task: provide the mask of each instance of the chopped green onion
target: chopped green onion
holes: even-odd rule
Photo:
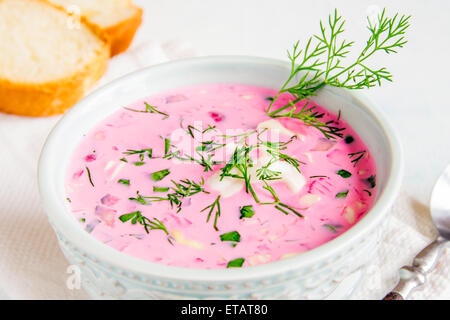
[[[165,170],[158,171],[151,174],[151,178],[155,181],[159,181],[163,179],[168,175],[170,174],[170,173],[169,169],[163,169]]]
[[[239,258],[232,260],[228,262],[227,267],[228,268],[238,267],[242,267],[243,264],[245,260],[244,258]]]
[[[253,207],[252,205],[249,205],[241,207],[240,212],[241,214],[240,219],[246,218],[250,218],[254,216],[254,212]]]
[[[328,224],[324,224],[323,227],[325,227],[332,231],[334,233],[338,233],[338,231],[336,227],[332,225]]]
[[[338,171],[337,174],[344,178],[348,178],[352,176],[353,175],[349,172],[343,169],[342,169]]]
[[[336,198],[346,198],[349,192],[349,190],[345,190],[347,191],[337,193],[336,196]]]
[[[237,231],[233,231],[220,235],[221,242],[222,241],[229,241],[240,242],[240,235]]]
[[[169,191],[170,188],[168,187],[160,187],[154,186],[153,189],[154,192],[165,192]]]
[[[128,179],[122,179],[118,180],[118,183],[120,183],[124,185],[130,186],[130,180]]]

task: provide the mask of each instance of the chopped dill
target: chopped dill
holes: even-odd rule
[[[89,181],[93,188],[94,187],[95,187],[93,182],[92,179],[91,173],[88,167],[86,167],[86,169],[88,176]]]
[[[162,112],[161,111],[157,109],[157,107],[151,105],[146,102],[144,102],[145,106],[145,110],[139,110],[128,108],[123,108],[129,111],[143,113],[155,113],[166,116],[164,117],[166,118],[170,116],[166,113]]]
[[[201,212],[203,212],[209,209],[209,210],[206,222],[208,223],[214,210],[216,210],[215,215],[214,224],[213,226],[216,231],[219,231],[217,224],[218,217],[220,217],[221,213],[220,200],[221,196],[219,195],[214,202],[210,205],[201,210]]]
[[[365,149],[364,151],[357,152],[348,154],[351,160],[351,163],[353,163],[355,168],[358,163],[363,157],[366,153]]]

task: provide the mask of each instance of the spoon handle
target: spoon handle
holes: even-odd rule
[[[390,293],[385,296],[383,300],[403,300],[417,287],[424,284],[426,281],[426,274],[433,269],[440,255],[442,248],[447,241],[443,237],[439,237],[415,256],[412,266],[403,266],[400,270],[400,279],[397,285]]]

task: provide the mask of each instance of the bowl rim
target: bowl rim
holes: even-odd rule
[[[162,278],[168,280],[214,282],[246,281],[280,274],[311,265],[319,261],[326,261],[334,252],[342,250],[372,231],[387,214],[400,189],[403,173],[403,151],[397,134],[382,111],[362,93],[343,89],[351,98],[356,100],[375,121],[382,130],[389,147],[391,168],[387,179],[385,188],[372,208],[367,212],[363,218],[345,232],[329,242],[291,258],[260,265],[233,269],[198,269],[169,266],[148,261],[125,254],[99,241],[83,230],[66,210],[60,211],[57,196],[50,191],[50,182],[53,171],[49,160],[57,149],[57,138],[67,122],[81,110],[85,109],[95,97],[125,82],[131,81],[143,73],[156,72],[183,65],[210,63],[245,63],[269,65],[285,68],[290,68],[289,62],[276,59],[247,56],[208,56],[177,60],[144,68],[121,77],[97,89],[79,102],[60,119],[48,136],[42,149],[38,167],[38,182],[42,207],[53,227],[56,231],[89,255],[120,269],[146,276]]]

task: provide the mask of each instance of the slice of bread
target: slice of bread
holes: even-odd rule
[[[135,6],[131,0],[48,0],[54,3],[65,8],[70,13],[74,15],[80,14],[92,23],[97,25],[106,35],[109,39],[111,43],[111,56],[116,55],[128,49],[138,28],[141,24],[143,11],[140,7]]]
[[[79,21],[73,21],[72,17],[62,9],[58,8],[43,0],[0,0],[0,111],[13,114],[29,116],[48,116],[61,113],[72,106],[82,98],[85,94],[106,71],[110,49],[108,41],[97,27],[83,20]]]

